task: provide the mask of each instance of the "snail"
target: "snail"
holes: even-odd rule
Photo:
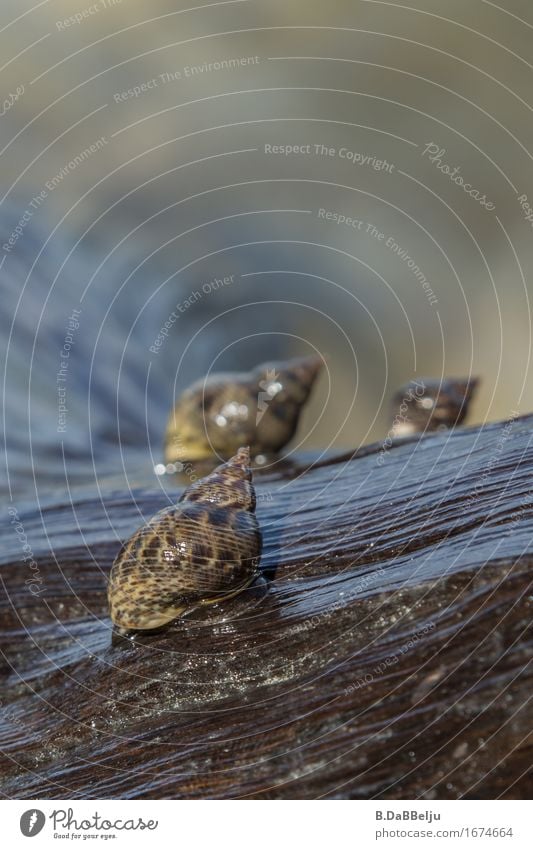
[[[193,383],[179,398],[169,418],[165,439],[165,463],[171,463],[203,460],[217,454],[221,459],[231,457],[241,444],[249,445],[252,457],[262,454],[275,455],[288,443],[295,433],[302,408],[308,398],[322,364],[320,357],[313,356],[281,362],[264,363],[248,373],[220,373]]]
[[[393,399],[394,429],[395,435],[401,437],[424,431],[428,432],[447,429],[461,424],[467,415],[469,406],[479,382],[478,378],[469,378],[440,380],[436,379],[426,379],[414,380],[397,391]]]
[[[211,474],[191,484],[184,492],[178,503],[157,513],[123,545],[112,566],[108,588],[108,597],[111,619],[119,629],[128,631],[151,630],[162,627],[192,608],[232,597],[250,585],[256,576],[262,545],[260,529],[255,514],[255,498],[248,448],[240,448],[234,457],[216,468]]]

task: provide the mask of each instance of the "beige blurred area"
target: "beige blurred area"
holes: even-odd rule
[[[183,312],[172,328],[163,354],[169,377],[169,397],[208,369],[250,367],[262,359],[320,352],[328,365],[301,427],[303,447],[351,447],[383,437],[388,428],[390,399],[398,386],[417,376],[480,376],[483,381],[468,421],[494,420],[533,409],[530,363],[533,231],[526,204],[533,203],[533,7],[528,0],[419,2],[415,5],[347,0],[319,4],[292,0],[249,0],[191,5],[190,0],[39,2],[2,0],[1,142],[3,195],[21,215],[38,193],[47,195],[6,261],[30,248],[29,230],[35,223],[75,244],[80,238],[91,259],[85,280],[72,280],[73,303],[93,274],[108,278],[106,310],[125,279],[129,302],[139,297],[138,322],[148,310],[154,326],[163,325],[172,310],[206,282],[234,274],[235,282],[210,292]],[[152,330],[146,332],[146,363],[157,370],[162,360],[149,352]],[[476,199],[450,178],[445,165],[479,193]],[[434,163],[424,150],[430,144],[445,152]]]

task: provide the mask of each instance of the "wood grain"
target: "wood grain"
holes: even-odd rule
[[[2,701],[0,713],[2,796],[22,798],[469,798],[522,797],[531,792],[531,632],[533,540],[532,417],[408,440],[380,455],[381,445],[312,463],[307,456],[278,474],[257,475],[258,513],[264,536],[263,578],[241,597],[188,616],[158,635],[112,640],[105,598],[106,577],[121,541],[168,501],[163,491],[79,493],[69,505],[59,495],[40,510],[28,503],[17,508],[42,576],[42,594],[33,596],[25,582],[29,568],[21,562],[20,543],[8,520],[2,527]]]

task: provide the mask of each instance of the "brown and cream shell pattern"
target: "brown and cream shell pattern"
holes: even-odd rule
[[[431,432],[449,429],[462,424],[468,414],[468,410],[479,383],[477,376],[467,378],[451,378],[443,379],[425,378],[412,381],[399,389],[395,394],[392,403],[393,423],[395,436],[402,437],[421,432]]]
[[[152,630],[162,627],[192,608],[231,597],[246,588],[257,576],[262,543],[260,530],[255,513],[255,498],[248,448],[240,448],[234,457],[188,487],[177,504],[158,513],[123,545],[112,566],[108,588],[108,598],[111,618],[115,626],[124,631]]]
[[[215,374],[206,379],[199,380],[182,393],[170,415],[165,436],[165,463],[171,463],[203,460],[215,456],[222,458],[232,457],[240,445],[249,445],[252,459],[261,454],[269,456],[276,455],[294,436],[302,409],[308,398],[322,365],[321,357],[311,356],[280,362],[264,363],[250,372]]]

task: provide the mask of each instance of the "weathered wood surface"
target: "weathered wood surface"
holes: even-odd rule
[[[162,491],[74,493],[70,505],[59,494],[42,508],[17,506],[43,579],[41,596],[29,593],[18,540],[8,520],[1,531],[3,681],[0,714],[3,797],[96,798],[250,797],[257,798],[474,798],[517,797],[530,794],[532,650],[533,480],[532,416],[513,421],[410,440],[389,450],[379,465],[380,445],[351,456],[329,458],[303,472],[307,461],[280,476],[257,475],[258,514],[264,534],[263,579],[243,596],[190,616],[159,635],[112,642],[105,597],[106,577],[121,540],[168,500]]]

